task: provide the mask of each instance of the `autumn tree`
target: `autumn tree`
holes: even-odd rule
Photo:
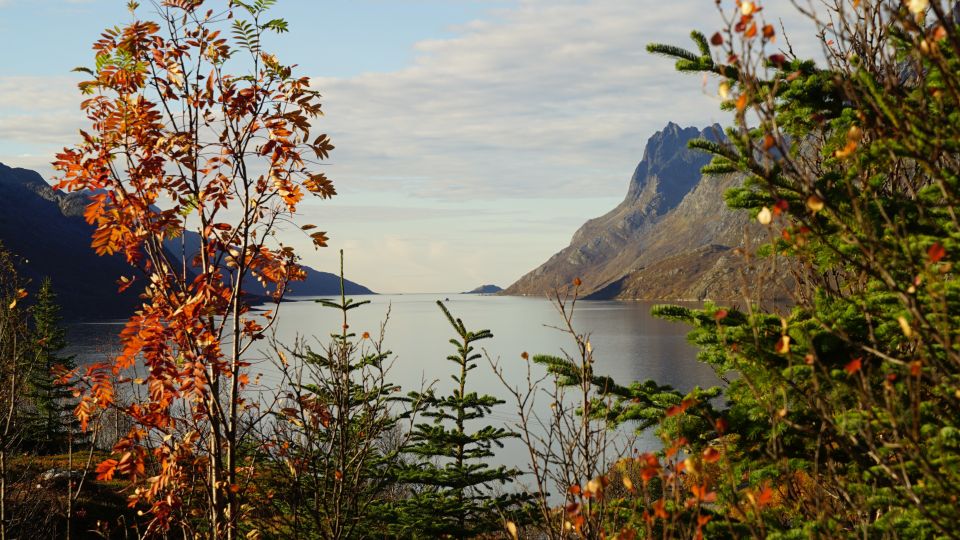
[[[76,410],[84,426],[97,408],[117,407],[110,375],[126,375],[139,363],[147,374],[132,381],[144,387],[144,399],[121,408],[135,425],[115,447],[115,457],[100,464],[100,478],[123,476],[135,484],[131,502],[146,505],[151,519],[148,532],[157,533],[175,523],[188,532],[211,538],[237,538],[250,503],[245,494],[253,471],[240,467],[239,451],[247,433],[242,419],[256,414],[256,404],[246,398],[251,348],[274,321],[271,312],[255,317],[244,289],[255,280],[267,285],[274,301],[280,301],[288,281],[304,277],[295,252],[275,235],[282,224],[290,222],[306,194],[329,199],[336,191],[316,166],[333,148],[326,136],[313,134],[311,124],[321,113],[319,93],[261,45],[264,34],[287,32],[287,22],[267,16],[274,0],[207,2],[200,0],[165,0],[154,4],[157,22],[141,19],[138,3],[130,2],[131,23],[107,29],[94,44],[95,65],[80,70],[89,77],[78,86],[87,97],[81,106],[91,124],[76,146],[62,150],[54,165],[61,174],[58,187],[72,191],[91,190],[85,219],[95,226],[92,245],[99,254],[122,253],[135,270],[117,281],[121,289],[143,281],[143,305],[130,318],[121,334],[122,352],[114,359],[86,367],[80,376],[87,389]],[[192,230],[200,247],[170,249],[171,244]],[[324,232],[309,233],[317,247],[326,244]]]

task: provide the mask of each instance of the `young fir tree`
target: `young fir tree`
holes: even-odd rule
[[[468,331],[462,321],[454,318],[439,300],[438,305],[456,332],[458,338],[449,340],[456,347],[456,354],[446,357],[458,367],[458,374],[451,376],[456,386],[451,395],[440,396],[432,391],[409,394],[410,398],[423,416],[432,418],[434,422],[417,424],[411,435],[411,444],[404,450],[410,460],[400,467],[399,480],[413,488],[414,493],[397,507],[396,534],[403,537],[436,538],[440,537],[469,538],[504,529],[503,514],[517,508],[526,498],[525,493],[491,495],[492,483],[509,484],[518,476],[519,471],[502,466],[491,467],[488,459],[494,456],[493,447],[503,447],[502,440],[517,436],[507,429],[487,424],[472,432],[471,427],[483,422],[494,407],[505,402],[491,395],[481,395],[468,389],[468,373],[477,367],[476,361],[481,358],[474,345],[477,341],[493,337],[489,330]]]
[[[34,362],[28,375],[28,399],[32,408],[25,416],[25,444],[34,451],[40,453],[50,453],[62,451],[68,447],[71,431],[75,431],[76,421],[72,413],[74,406],[71,389],[68,384],[57,382],[60,374],[74,368],[74,357],[60,354],[66,345],[65,330],[61,325],[60,309],[50,278],[45,278],[41,284],[31,314]]]
[[[320,347],[298,346],[291,350],[301,370],[283,362],[282,369],[287,386],[272,434],[277,452],[267,479],[267,490],[278,495],[272,498],[277,513],[287,515],[293,528],[305,538],[341,539],[348,538],[377,538],[383,535],[385,509],[391,505],[397,487],[395,467],[403,440],[398,424],[399,418],[392,409],[400,388],[386,380],[391,352],[382,348],[382,340],[375,340],[365,331],[360,337],[349,331],[349,312],[370,302],[345,297],[341,250],[340,301],[317,300],[323,305],[341,313],[341,332],[331,334],[329,343]]]

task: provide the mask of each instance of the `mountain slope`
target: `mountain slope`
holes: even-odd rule
[[[505,294],[541,295],[568,284],[577,277],[583,282],[582,291],[587,298],[679,300],[728,299],[735,297],[741,262],[730,250],[741,244],[745,235],[752,237],[760,232],[745,213],[728,210],[722,194],[742,180],[735,175],[703,176],[699,171],[711,158],[703,152],[687,149],[687,141],[700,137],[716,140],[721,132],[718,125],[705,129],[683,128],[671,123],[649,139],[642,160],[631,178],[628,193],[623,202],[606,215],[589,221],[575,233],[569,246],[506,289]]]
[[[92,228],[81,216],[85,202],[80,195],[65,195],[55,192],[35,171],[11,168],[0,163],[0,244],[23,260],[19,267],[20,274],[32,281],[33,288],[38,286],[43,277],[50,276],[66,317],[73,319],[84,318],[115,318],[129,315],[138,303],[138,291],[133,288],[118,295],[116,281],[122,275],[130,275],[130,268],[121,256],[103,257],[97,256],[90,247]]]

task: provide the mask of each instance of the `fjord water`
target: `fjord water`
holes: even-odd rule
[[[456,351],[448,341],[456,335],[435,302],[439,300],[471,330],[490,329],[495,337],[476,343],[490,358],[500,363],[510,384],[524,386],[527,367],[521,353],[562,355],[565,350],[575,354],[576,345],[570,336],[554,328],[564,323],[555,306],[544,298],[450,294],[361,295],[354,298],[371,302],[350,312],[349,329],[360,337],[367,331],[376,339],[382,323],[386,319],[384,346],[392,352],[388,379],[408,392],[434,382],[437,391],[449,392],[456,366],[445,358]],[[696,350],[686,342],[687,325],[655,319],[650,314],[651,302],[579,301],[575,307],[573,321],[576,331],[590,334],[597,374],[609,375],[621,384],[650,379],[687,391],[696,386],[707,387],[719,384],[713,370],[695,360]],[[276,339],[291,345],[299,336],[316,349],[342,327],[340,311],[322,306],[309,298],[296,298],[279,306]],[[70,328],[71,352],[78,355],[78,364],[103,358],[115,344],[120,324],[81,324]],[[509,397],[485,358],[470,374],[469,384],[475,392],[492,394],[505,399]],[[251,368],[251,375],[261,374],[260,390],[271,394],[279,380],[266,339],[257,348],[259,359]],[[505,464],[523,467],[525,454],[512,442],[497,457]],[[517,418],[510,401],[494,410],[493,420],[508,423]],[[639,451],[651,450],[657,443],[649,434],[637,441]],[[542,412],[550,405],[542,398],[537,406]],[[535,365],[533,375],[543,374],[544,370]]]

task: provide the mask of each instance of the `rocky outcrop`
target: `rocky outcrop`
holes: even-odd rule
[[[468,291],[462,294],[495,294],[504,290],[500,287],[493,284],[485,284],[487,285],[482,285],[472,290]]]

